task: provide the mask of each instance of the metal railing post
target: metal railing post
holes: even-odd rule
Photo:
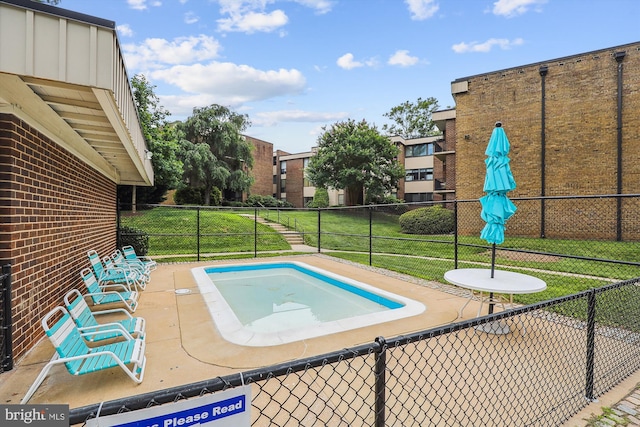
[[[587,295],[587,328],[586,369],[585,398],[590,401],[596,401],[593,393],[594,385],[595,355],[595,346],[596,302],[596,291],[592,288]]]
[[[369,265],[372,266],[372,216],[373,208],[369,206]]]
[[[456,200],[454,200],[454,268],[457,269],[458,267],[458,223],[459,219],[458,214],[458,208],[459,202]]]
[[[375,363],[374,367],[375,383],[375,404],[374,425],[377,427],[385,427],[386,410],[386,389],[385,385],[386,381],[386,341],[384,337],[380,336],[375,339],[375,342],[380,345],[380,351],[375,353]]]
[[[3,277],[2,281],[3,305],[3,321],[1,326],[3,330],[4,342],[4,352],[1,356],[2,371],[8,371],[13,369],[12,338],[11,292],[11,264],[2,265],[2,273]]]
[[[117,214],[116,218],[117,222],[116,227],[116,245],[117,249],[122,247],[121,242],[121,233],[120,229],[121,225],[121,212],[120,201],[121,200],[117,199],[116,206],[116,214]]]
[[[196,229],[197,245],[197,261],[200,261],[200,207],[197,207],[197,218],[196,225],[197,231]]]
[[[321,210],[320,208],[316,208],[318,209],[318,218],[317,222],[318,236],[317,241],[318,239],[317,248],[317,252],[320,253],[321,251]]]
[[[255,208],[254,213],[254,257],[257,258],[258,246],[258,210],[259,209]]]

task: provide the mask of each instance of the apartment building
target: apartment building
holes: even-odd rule
[[[456,79],[450,85],[456,106],[455,125],[457,198],[473,199],[483,196],[485,149],[496,121],[501,121],[511,144],[510,165],[518,186],[509,197],[570,196],[637,194],[640,185],[640,42],[628,44]],[[571,205],[539,201],[518,204],[518,212],[509,221],[509,226],[520,233],[535,236],[578,238],[582,237],[627,240],[640,239],[640,224],[637,213],[640,209],[636,198],[575,200]],[[478,214],[476,222],[465,221],[458,231],[470,234],[477,234],[484,225]],[[580,237],[569,223],[580,217],[583,227]],[[617,219],[605,222],[604,217]]]
[[[273,195],[276,199],[286,201],[297,207],[306,207],[313,200],[316,189],[306,177],[305,172],[310,160],[316,153],[315,148],[311,150],[312,151],[292,154],[277,149],[273,156]],[[344,190],[329,189],[329,202],[332,206],[344,204]]]
[[[448,110],[438,114],[438,124],[442,131],[442,135],[415,139],[405,139],[399,136],[390,137],[391,142],[400,147],[398,161],[404,165],[406,171],[405,178],[400,181],[393,195],[407,202],[418,202],[453,199],[455,195],[455,139],[447,140],[455,137],[455,110]],[[273,196],[278,199],[287,201],[296,207],[305,207],[312,201],[315,194],[315,188],[306,177],[304,172],[311,158],[317,152],[313,149],[308,152],[292,154],[277,150],[273,156]],[[329,202],[331,206],[344,205],[344,190],[329,189]]]

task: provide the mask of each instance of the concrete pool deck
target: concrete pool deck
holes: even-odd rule
[[[147,327],[147,366],[143,384],[135,385],[119,368],[73,378],[62,366],[55,366],[28,403],[63,403],[75,408],[95,403],[149,392],[329,352],[374,341],[377,336],[391,337],[456,322],[458,309],[465,303],[464,294],[444,292],[446,285],[436,283],[418,284],[406,281],[403,276],[383,274],[376,270],[344,262],[318,254],[271,258],[269,260],[296,260],[422,302],[428,308],[422,314],[390,322],[316,338],[269,347],[245,347],[226,342],[218,333],[206,305],[192,276],[191,269],[195,267],[220,264],[255,262],[257,259],[210,261],[197,263],[161,264],[152,274],[152,280],[141,296],[139,308],[134,315],[146,318]],[[0,402],[7,404],[18,404],[42,368],[55,352],[46,337],[28,355],[16,361],[14,370],[0,374]],[[586,422],[580,422],[591,413],[601,413],[602,406],[611,406],[625,397],[640,380],[640,375],[636,373],[569,421],[565,426],[586,426]],[[477,308],[475,300],[466,309],[464,319],[475,317]],[[175,292],[184,288],[191,292]]]

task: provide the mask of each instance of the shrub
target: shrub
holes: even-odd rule
[[[285,200],[279,200],[274,197],[270,195],[266,196],[258,195],[250,195],[245,202],[245,206],[262,207],[295,207],[291,203]]]
[[[143,256],[146,255],[149,249],[149,235],[143,230],[134,227],[122,226],[119,231],[120,235],[120,243],[121,247],[131,245],[134,249],[137,255]]]
[[[400,227],[403,233],[424,235],[433,234],[447,234],[453,232],[454,228],[454,213],[451,211],[440,206],[431,206],[433,207],[419,208],[402,214],[399,218]]]
[[[210,195],[210,201],[209,205],[212,206],[221,206],[222,202],[222,192],[219,188],[215,187],[214,186],[211,190]],[[203,196],[203,204],[204,202],[204,194]]]
[[[308,203],[308,207],[313,208],[324,208],[329,207],[329,198],[327,189],[323,188],[316,188],[316,190],[312,201]]]
[[[174,195],[174,200],[177,205],[186,205],[190,204],[197,205],[202,205],[204,200],[204,193],[202,188],[186,187],[181,188],[177,189]]]

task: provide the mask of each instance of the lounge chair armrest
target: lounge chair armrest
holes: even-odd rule
[[[113,308],[115,309],[101,310],[92,310],[92,314],[95,316],[96,315],[110,314],[117,313],[122,313],[131,320],[133,317],[127,310],[120,308]]]
[[[114,323],[107,323],[96,326],[82,327],[78,329],[83,336],[92,336],[100,334],[104,334],[113,333],[121,335],[128,340],[133,340],[135,339],[122,325]]]

